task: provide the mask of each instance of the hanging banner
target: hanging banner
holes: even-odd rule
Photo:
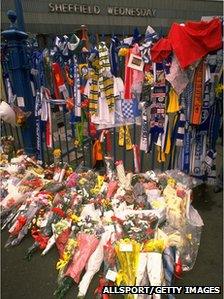
[[[146,8],[123,7],[112,6],[106,7],[101,8],[100,6],[96,5],[77,4],[73,3],[50,3],[48,4],[49,10],[49,12],[54,13],[70,13],[81,14],[100,15],[98,14],[104,15],[106,14],[114,16],[122,16],[143,17],[155,17],[156,15],[156,9]]]

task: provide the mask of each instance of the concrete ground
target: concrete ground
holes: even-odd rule
[[[54,298],[53,293],[57,286],[57,273],[55,267],[58,256],[56,249],[52,249],[45,257],[41,257],[40,254],[35,254],[30,262],[23,259],[26,250],[33,242],[31,237],[26,237],[22,243],[18,247],[5,249],[4,245],[8,237],[7,231],[3,231],[1,241],[1,299],[49,299]],[[196,263],[192,271],[185,273],[181,279],[174,284],[181,286],[189,286],[193,285],[204,286],[223,286],[223,192],[214,194],[211,186],[206,190],[196,190],[193,205],[197,208],[204,222],[204,226],[201,241],[200,247]],[[208,298],[217,299],[222,298],[222,295],[179,295],[175,298],[180,299],[189,297],[193,299],[202,298]],[[97,285],[97,275],[92,282],[86,297],[88,299],[94,298],[93,293]],[[75,299],[77,295],[77,287],[74,286],[69,292],[66,297],[68,299]],[[220,165],[222,157],[220,149],[218,157],[218,165]],[[112,297],[117,299],[124,298],[117,295]]]

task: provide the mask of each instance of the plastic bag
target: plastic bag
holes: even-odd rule
[[[197,256],[200,244],[201,235],[202,231],[202,228],[204,224],[198,212],[191,206],[190,205],[189,211],[189,215],[187,221],[187,222],[184,228],[185,238],[185,242],[183,247],[181,251],[181,255],[183,271],[190,271],[193,267],[196,261]]]
[[[168,170],[164,173],[166,174],[174,179],[178,182],[185,186],[186,189],[192,189],[199,185],[200,185],[204,182],[201,180],[188,175],[183,172],[179,170],[174,169],[172,170]]]

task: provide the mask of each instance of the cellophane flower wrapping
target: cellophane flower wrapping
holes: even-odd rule
[[[184,247],[183,245],[181,252],[180,250],[182,263],[183,271],[190,271],[193,267],[196,261],[197,256],[200,244],[201,234],[202,232],[203,222],[198,212],[191,206],[190,209],[189,213],[189,217],[185,226],[183,229],[184,235]]]
[[[53,227],[54,234],[55,236],[56,244],[59,254],[60,258],[62,257],[64,250],[70,234],[71,233],[70,224],[71,223],[64,219],[62,219],[57,223],[52,225]]]
[[[104,259],[104,249],[105,243],[106,245],[109,240],[111,235],[111,230],[110,228],[106,229],[107,230],[103,233],[101,238],[95,250],[90,257],[86,265],[86,271],[79,284],[79,291],[78,296],[80,297],[85,296],[88,289],[90,283],[94,275],[99,271]]]
[[[41,203],[37,203],[33,202],[29,207],[25,215],[24,214],[25,224],[20,227],[15,236],[7,241],[6,246],[9,245],[13,246],[18,245],[28,232],[30,223],[36,214],[40,209],[42,205]]]
[[[147,271],[149,280],[151,285],[156,286],[161,286],[163,283],[164,276],[162,258],[162,254],[157,252],[148,252],[147,255]],[[154,297],[157,299],[161,298],[160,294]]]
[[[69,264],[73,257],[75,251],[78,245],[76,238],[76,233],[72,230],[69,236],[63,252],[61,256],[56,265],[56,268],[59,272],[58,277],[58,281],[60,284],[60,282],[64,276],[64,274]]]
[[[99,244],[99,240],[94,234],[90,235],[82,232],[78,234],[77,238],[78,246],[75,252],[71,263],[68,267],[67,271],[66,271],[64,276],[69,276],[77,283],[79,283],[80,277],[81,274],[88,260],[91,255],[96,249],[98,244]]]
[[[119,264],[119,269],[116,280],[117,285],[121,285],[120,284],[128,286],[134,286],[135,284],[137,273],[138,266],[141,247],[141,244],[133,240],[126,238],[128,239],[122,239],[116,243],[115,248],[116,254]],[[135,297],[131,294],[130,294],[125,297],[128,298],[133,298]]]
[[[148,257],[147,252],[140,252],[139,259],[136,276],[136,285],[139,286],[148,286],[149,284],[149,282],[147,270],[147,259]],[[143,294],[137,294],[133,297],[136,299],[144,299],[146,296]]]
[[[108,240],[108,241],[104,246],[104,276],[106,276],[107,272],[110,268],[112,270],[116,269],[116,254],[115,249],[111,241],[112,240]]]

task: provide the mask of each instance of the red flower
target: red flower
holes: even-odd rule
[[[119,218],[115,216],[112,216],[111,219],[113,222],[117,222],[118,224],[122,225],[124,221]]]
[[[59,215],[60,217],[65,218],[66,216],[66,215],[62,209],[55,207],[56,208],[52,208],[52,210],[54,213]]]
[[[146,230],[146,234],[152,235],[153,233],[154,235],[154,230],[150,227]]]

